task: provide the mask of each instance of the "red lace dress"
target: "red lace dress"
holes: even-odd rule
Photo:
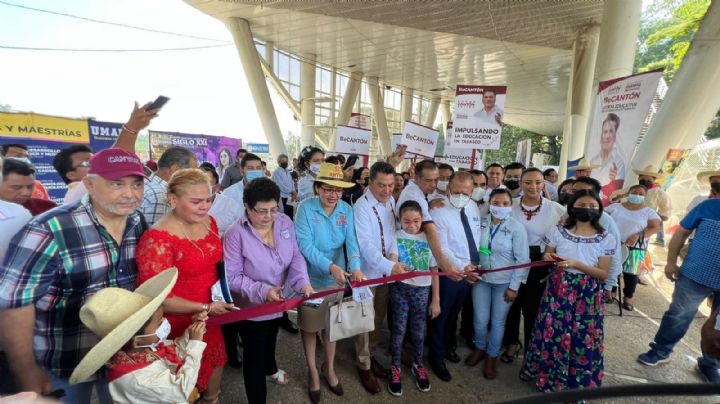
[[[211,217],[211,230],[204,238],[191,241],[171,234],[164,230],[152,229],[147,230],[140,239],[136,255],[138,270],[138,285],[144,282],[165,269],[175,266],[178,271],[178,279],[168,298],[175,296],[188,300],[203,303],[211,303],[211,288],[218,279],[216,265],[222,258],[223,250],[215,220]],[[223,337],[220,326],[208,326],[203,339],[207,346],[203,353],[197,386],[200,391],[206,389],[213,369],[224,365],[227,361]],[[192,314],[175,315],[166,313],[165,316],[171,324],[171,332],[169,340],[181,336],[191,323]]]

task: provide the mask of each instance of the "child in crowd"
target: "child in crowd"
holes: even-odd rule
[[[166,339],[170,332],[170,324],[163,316],[162,303],[177,280],[177,269],[171,268],[157,275],[140,286],[133,292],[124,289],[110,287],[101,290],[87,301],[80,310],[80,320],[101,339],[80,362],[69,379],[72,384],[84,382],[105,365],[110,394],[114,403],[156,403],[159,399],[167,403],[184,403],[193,402],[199,397],[195,387],[200,367],[201,357],[206,345],[202,340],[206,330],[205,323],[208,315],[204,312],[197,314],[183,336],[171,341]]]
[[[410,279],[392,284],[391,288],[392,316],[390,349],[392,360],[391,376],[388,386],[389,392],[395,396],[402,396],[401,372],[400,368],[402,347],[406,332],[410,333],[413,355],[412,371],[416,385],[422,392],[430,391],[430,383],[422,361],[428,302],[432,291],[432,297],[429,310],[431,318],[436,318],[440,313],[438,277],[425,276]],[[399,209],[399,218],[402,229],[396,234],[399,261],[407,266],[409,271],[429,272],[437,270],[437,264],[432,254],[422,227],[422,209],[416,201],[405,201]]]

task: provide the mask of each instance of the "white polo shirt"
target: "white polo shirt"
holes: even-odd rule
[[[3,261],[8,247],[11,240],[26,223],[29,222],[32,217],[29,211],[22,206],[14,203],[4,201],[0,201],[0,227],[2,230],[0,233],[0,263]]]

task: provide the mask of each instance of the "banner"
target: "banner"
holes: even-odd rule
[[[406,152],[415,154],[429,158],[434,158],[439,132],[436,130],[407,120],[404,125],[404,133],[399,143],[407,146]]]
[[[89,141],[91,149],[95,152],[112,147],[120,133],[122,128],[122,124],[113,122],[96,121],[91,119],[88,120],[89,132],[90,137]],[[137,136],[135,147],[135,152],[143,163],[150,159],[150,152],[149,137],[147,131],[142,130]]]
[[[359,128],[367,130],[372,130],[372,125],[371,116],[358,113],[352,113],[347,126]]]
[[[623,187],[624,180],[631,171],[630,162],[637,141],[655,95],[659,81],[662,75],[662,69],[630,76],[600,82],[592,120],[586,141],[585,158],[589,160],[590,164],[598,166],[592,170],[591,176],[599,181],[603,187],[602,194],[603,202],[608,203],[612,192]]]
[[[232,164],[232,157],[236,155],[238,149],[242,147],[242,143],[241,139],[232,138],[217,136],[210,136],[198,134],[189,134],[174,132],[167,132],[149,131],[149,136],[151,152],[151,158],[156,161],[162,154],[167,149],[172,146],[179,146],[184,147],[192,151],[195,155],[199,164],[203,162],[209,162],[217,167],[220,173],[223,168]]]
[[[250,153],[257,154],[268,154],[270,153],[269,144],[265,143],[261,144],[262,143],[249,143],[245,145],[246,150]]]
[[[369,155],[371,138],[372,134],[371,130],[362,129],[357,127],[338,125],[336,129],[336,135],[335,152],[346,154],[353,154],[366,156]]]
[[[453,115],[453,130],[446,139],[446,147],[470,147],[476,149],[483,149],[494,150],[499,149],[500,143],[507,86],[500,86],[458,85],[456,91],[455,107]]]
[[[672,183],[679,166],[686,157],[690,153],[691,149],[668,149],[666,156],[661,165],[661,173],[664,174],[664,178],[659,178],[657,182],[666,192]]]
[[[526,167],[529,167],[531,163],[531,153],[532,139],[526,139],[521,141],[517,143],[516,156],[515,161],[521,163]]]

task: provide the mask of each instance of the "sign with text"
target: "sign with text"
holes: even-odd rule
[[[268,154],[270,153],[269,144],[263,143],[265,144],[255,143],[248,143],[245,147],[249,153],[258,154]]]
[[[348,126],[370,130],[372,129],[372,125],[371,116],[358,113],[352,113],[348,123]]]
[[[472,161],[473,149],[469,148],[450,148],[446,147],[444,150],[443,155],[435,158],[435,161],[439,163],[445,163],[458,168],[463,168],[472,169]],[[480,159],[482,154],[479,152],[476,153],[476,160]]]
[[[456,91],[455,107],[453,117],[453,131],[449,133],[445,145],[452,148],[465,147],[493,150],[499,149],[500,143],[507,86],[458,85]]]
[[[439,132],[436,130],[407,120],[404,125],[404,129],[402,137],[398,143],[408,146],[406,152],[411,153],[430,158],[434,158]]]
[[[25,139],[41,140],[66,143],[82,143],[87,144],[89,140],[87,120],[81,119],[73,119],[57,117],[32,113],[0,113],[0,136],[12,138]]]
[[[241,139],[230,138],[219,136],[211,136],[199,134],[190,134],[174,132],[167,132],[149,131],[151,154],[151,158],[156,160],[161,156],[164,151],[173,146],[180,146],[191,150],[195,155],[199,164],[203,162],[209,162],[216,166],[220,172],[222,167],[226,167],[233,162],[231,159],[242,145]]]
[[[113,122],[108,122],[98,121],[90,119],[88,122],[90,138],[89,141],[91,149],[95,152],[112,147],[119,135],[122,129],[122,124]],[[150,159],[149,137],[147,131],[143,130],[137,135],[137,139],[135,143],[135,151],[139,158],[144,162]]]
[[[338,125],[336,129],[336,136],[335,151],[338,153],[364,155],[369,155],[371,138],[372,134],[371,130],[364,129],[342,125]]]

